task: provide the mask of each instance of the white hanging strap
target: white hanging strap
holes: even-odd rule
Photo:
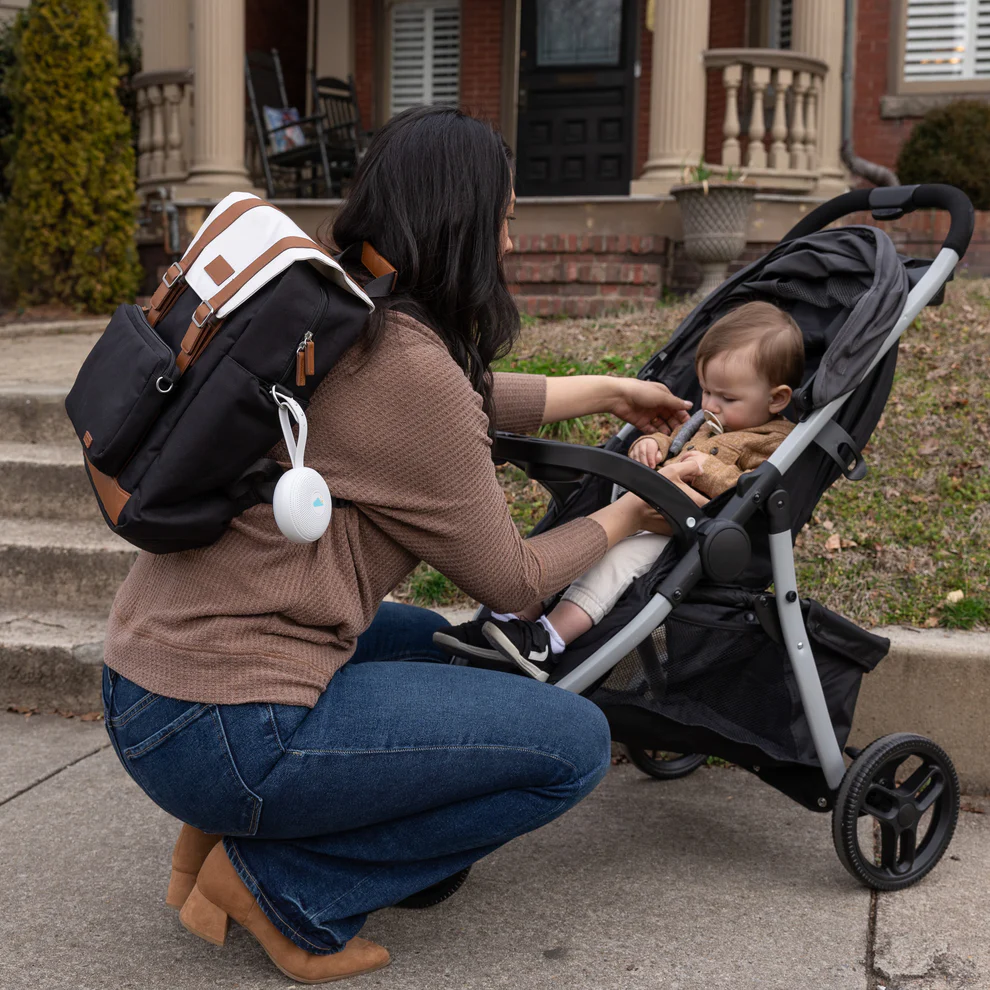
[[[308,431],[307,418],[302,408],[296,400],[285,393],[279,391],[274,385],[271,391],[273,397],[278,404],[280,424],[291,462],[293,468],[299,468],[304,466],[304,455]],[[298,441],[294,438],[290,418],[290,413],[298,425]]]

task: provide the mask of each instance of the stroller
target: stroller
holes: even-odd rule
[[[937,305],[973,233],[974,211],[965,194],[944,184],[851,191],[823,204],[801,221],[770,254],[740,271],[699,304],[637,377],[662,382],[676,395],[700,402],[693,352],[706,329],[730,308],[755,299],[769,300],[791,313],[805,336],[807,373],[788,413],[799,423],[769,459],[700,511],[675,485],[624,455],[639,433],[628,425],[598,449],[499,433],[493,452],[496,461],[514,463],[549,490],[553,498],[534,535],[608,504],[618,485],[641,496],[668,519],[674,537],[650,571],[634,583],[602,623],[571,644],[550,679],[557,687],[585,694],[605,712],[613,734],[641,770],[663,780],[686,775],[714,755],[744,768],[812,811],[832,811],[835,851],[851,874],[870,887],[891,891],[915,883],[936,865],[952,838],[959,810],[959,783],[951,760],[938,744],[907,732],[885,736],[843,758],[861,678],[885,656],[890,644],[813,601],[798,598],[792,545],[822,495],[840,475],[858,481],[868,470],[861,454],[883,411],[893,381],[899,337],[925,305]],[[901,258],[885,233],[869,225],[822,229],[850,213],[870,209],[876,220],[891,220],[925,206],[949,211],[951,228],[935,260]],[[472,660],[473,665],[497,667],[495,662]]]

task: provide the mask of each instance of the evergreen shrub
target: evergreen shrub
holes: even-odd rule
[[[5,295],[20,306],[54,302],[94,312],[107,312],[118,302],[133,298],[141,279],[135,240],[136,219],[135,166],[130,123],[118,99],[118,62],[116,45],[107,32],[106,0],[32,0],[19,42],[17,66],[6,88],[13,105],[15,147],[9,171],[11,188],[0,226],[0,279]]]
[[[14,145],[13,134],[13,104],[7,93],[5,82],[10,80],[16,63],[19,34],[25,19],[23,12],[19,12],[12,21],[0,25],[0,203],[8,197],[10,190],[7,172]]]
[[[896,168],[900,181],[905,184],[930,183],[947,183],[957,187],[967,194],[977,210],[990,210],[990,104],[973,100],[958,100],[930,111],[915,126],[900,150]]]

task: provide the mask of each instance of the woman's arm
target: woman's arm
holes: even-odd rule
[[[595,413],[612,413],[642,430],[668,433],[687,420],[691,403],[673,396],[663,384],[635,379],[604,376],[575,376],[571,377],[551,377],[546,379],[546,397],[543,418],[545,424]]]
[[[355,396],[357,421],[388,424],[388,430],[371,428],[350,440],[339,438],[333,455],[338,459],[354,459],[354,483],[346,494],[361,514],[414,557],[429,563],[473,597],[500,612],[517,611],[568,584],[600,559],[608,546],[650,524],[648,507],[635,496],[626,496],[613,505],[524,541],[511,518],[492,460],[480,398],[454,363],[437,360],[435,349],[407,348],[402,364],[392,363],[377,379],[378,389]]]

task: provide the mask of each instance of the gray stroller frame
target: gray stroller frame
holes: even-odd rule
[[[741,477],[733,495],[714,516],[706,516],[672,483],[621,454],[611,451],[499,434],[493,456],[516,464],[552,489],[587,474],[605,478],[641,496],[668,519],[681,556],[642,609],[590,655],[555,682],[558,688],[581,693],[600,683],[625,656],[643,644],[702,579],[726,585],[742,572],[750,558],[751,546],[745,523],[758,512],[767,513],[773,585],[782,635],[825,782],[837,794],[833,814],[833,837],[842,862],[857,879],[877,889],[895,889],[916,882],[936,864],[953,836],[960,791],[951,761],[939,747],[922,737],[902,733],[881,738],[862,751],[846,750],[855,760],[848,769],[836,737],[802,611],[795,572],[788,493],[781,485],[782,476],[813,443],[825,448],[848,476],[861,477],[866,469],[833,417],[880,363],[924,307],[939,294],[968,245],[973,229],[973,208],[964,194],[949,185],[925,185],[852,191],[818,207],[786,236],[785,242],[809,235],[850,213],[870,209],[877,220],[890,220],[921,207],[948,209],[952,226],[936,258],[909,292],[898,319],[859,374],[843,384],[843,393],[812,409],[763,465]],[[856,836],[858,819],[868,815],[879,822],[884,843],[878,863],[872,849],[862,850]],[[923,766],[905,783],[895,781],[895,772],[909,755],[921,759]],[[921,847],[917,845],[918,821],[934,807],[935,813]],[[628,441],[637,431],[628,425],[617,436]]]

